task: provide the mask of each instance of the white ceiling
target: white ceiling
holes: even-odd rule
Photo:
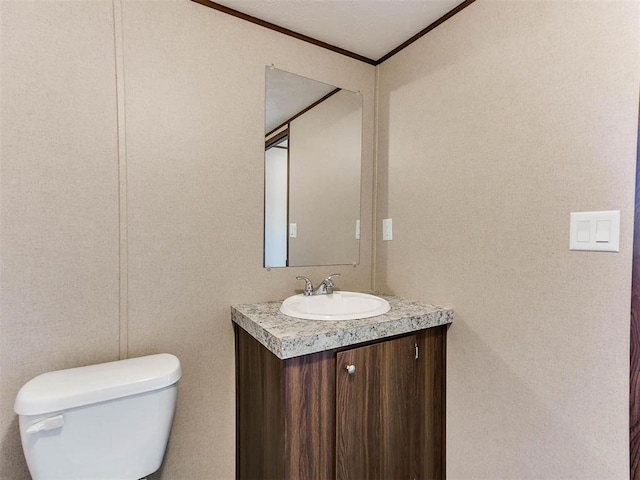
[[[461,4],[464,0],[213,0],[217,3],[232,9],[363,56],[373,60],[377,60]]]

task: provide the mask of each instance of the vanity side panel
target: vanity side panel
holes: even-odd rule
[[[418,375],[418,405],[422,410],[417,456],[419,479],[446,479],[445,464],[446,454],[445,450],[446,440],[445,432],[446,424],[445,420],[446,398],[446,349],[447,325],[423,330],[418,333],[419,354]]]
[[[285,474],[283,478],[305,480],[321,480],[335,478],[335,446],[336,432],[335,421],[336,417],[335,402],[335,375],[336,369],[335,350],[292,358],[285,361],[284,373],[285,429]]]
[[[236,479],[274,479],[285,478],[283,465],[284,451],[283,377],[283,362],[265,348],[243,329],[235,325],[236,341],[236,399],[237,417],[236,421],[237,435]]]

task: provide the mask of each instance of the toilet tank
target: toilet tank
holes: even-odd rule
[[[148,356],[46,373],[36,377],[21,387],[15,402],[15,411],[19,416],[20,431],[24,454],[33,480],[49,479],[72,480],[137,480],[157,470],[161,465],[170,432],[181,369],[177,358],[169,353]]]

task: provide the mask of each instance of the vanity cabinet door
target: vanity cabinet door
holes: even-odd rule
[[[417,448],[419,443],[421,409],[417,408],[419,371],[416,356],[417,334],[336,353],[336,478],[340,480],[413,479],[418,478]]]

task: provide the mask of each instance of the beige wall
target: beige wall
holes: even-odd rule
[[[359,262],[359,241],[355,239],[356,223],[360,215],[360,181],[362,137],[362,97],[354,92],[341,90],[291,122],[289,129],[289,170],[290,176],[289,207],[289,222],[297,224],[297,238],[289,238],[289,265],[350,264]]]
[[[117,125],[115,94],[112,2],[99,0],[90,2],[1,2],[0,128],[0,261],[0,477],[8,480],[28,478],[21,450],[16,417],[13,413],[13,401],[20,385],[43,371],[117,359],[119,354]]]
[[[377,243],[376,288],[455,308],[456,316],[448,338],[447,393],[447,478],[536,479],[568,478],[619,479],[628,477],[628,379],[630,286],[634,183],[640,66],[638,2],[493,1],[476,2],[382,65],[379,71],[379,163],[377,173],[377,219],[393,217],[394,240]],[[569,212],[621,209],[621,253],[569,252]]]
[[[374,68],[187,1],[1,1],[2,13],[2,231],[2,272],[0,456],[0,479],[27,479],[12,403],[20,386],[35,375],[48,370],[164,351],[178,355],[183,366],[177,411],[162,478],[173,480],[230,479],[235,475],[234,350],[229,308],[231,304],[281,299],[303,286],[294,277],[303,274],[317,279],[340,270],[340,288],[362,290],[371,287]],[[359,267],[322,267],[266,270],[262,268],[264,113],[264,71],[266,64],[364,94],[364,137],[362,195],[363,215],[361,261]]]

